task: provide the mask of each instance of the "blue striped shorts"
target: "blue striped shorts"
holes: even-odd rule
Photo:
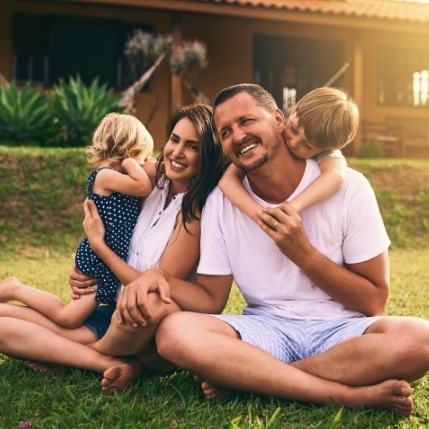
[[[381,317],[367,317],[347,318],[323,320],[289,319],[264,313],[255,309],[246,308],[242,315],[216,315],[216,317],[224,321],[234,328],[240,335],[242,340],[261,348],[281,361],[289,363],[320,353],[337,344],[347,339],[362,335],[370,325],[377,321]]]

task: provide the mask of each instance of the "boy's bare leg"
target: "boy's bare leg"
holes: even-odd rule
[[[261,349],[239,340],[236,331],[227,323],[207,315],[188,313],[175,313],[164,319],[157,332],[157,344],[161,356],[177,365],[198,375],[209,383],[229,389],[272,395],[283,398],[322,404],[335,403],[353,408],[363,406],[375,408],[388,408],[398,414],[410,415],[414,407],[411,398],[412,389],[406,381],[391,380],[372,386],[352,387],[320,378],[299,370],[274,358]]]
[[[365,334],[342,342],[322,353],[293,363],[292,365],[301,370],[325,379],[356,386],[375,384],[388,379],[402,379],[411,382],[424,376],[429,369],[429,323],[422,319],[407,317],[385,317],[377,321],[367,329]]]

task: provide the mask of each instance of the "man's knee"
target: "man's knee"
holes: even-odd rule
[[[373,333],[379,333],[388,335],[392,339],[391,343],[399,357],[406,360],[421,359],[429,360],[429,322],[423,319],[415,317],[388,317],[377,322],[372,330]]]

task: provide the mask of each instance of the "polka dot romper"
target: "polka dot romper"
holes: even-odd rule
[[[140,197],[126,195],[115,192],[108,196],[97,195],[92,192],[93,183],[98,172],[102,169],[108,167],[102,167],[91,172],[88,179],[87,192],[88,198],[94,201],[105,227],[105,240],[107,245],[120,257],[125,261],[127,257],[131,238],[133,230],[140,212]],[[77,267],[85,274],[97,279],[98,286],[96,294],[96,298],[99,303],[106,304],[115,302],[117,288],[120,284],[120,282],[109,268],[91,249],[87,238],[85,237],[80,243],[76,252],[75,263]]]

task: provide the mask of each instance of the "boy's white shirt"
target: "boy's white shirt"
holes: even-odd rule
[[[336,150],[328,151],[321,152],[321,153],[315,156],[315,159],[319,165],[323,161],[327,159],[341,159],[345,161],[347,166],[347,162],[344,156],[341,151],[342,150],[337,149]]]

